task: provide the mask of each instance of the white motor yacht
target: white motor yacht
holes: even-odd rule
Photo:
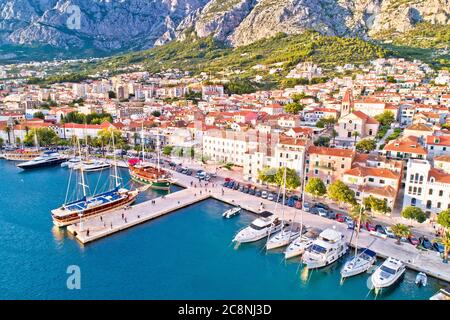
[[[303,263],[306,264],[307,269],[314,269],[324,267],[329,265],[336,261],[347,253],[348,247],[345,241],[344,235],[340,232],[333,229],[325,229],[313,243],[305,252],[302,259]]]
[[[227,210],[221,215],[225,218],[230,218],[234,216],[239,214],[242,209],[240,208],[242,207],[234,207],[232,208]]]
[[[320,233],[322,231],[318,229],[313,229],[307,230],[307,232],[301,236],[297,238],[291,243],[289,245],[286,249],[284,253],[285,255],[285,259],[289,259],[303,254],[307,248],[309,248]]]
[[[297,223],[288,224],[290,223],[285,223],[282,228],[283,229],[270,237],[266,244],[266,249],[269,250],[279,248],[287,245],[300,236],[301,230],[301,225]]]
[[[61,167],[64,167],[73,168],[77,163],[78,165],[81,161],[82,160],[78,157],[73,157],[75,158],[70,158],[70,159],[62,163],[61,162]]]
[[[281,229],[281,221],[276,218],[273,218],[273,214],[269,212],[265,211],[260,214],[260,217],[253,221],[250,225],[238,232],[236,236],[234,237],[233,242],[242,243],[252,242],[260,240]]]
[[[74,165],[72,169],[83,169],[84,172],[90,172],[99,171],[110,168],[112,164],[99,160],[87,160],[89,161],[84,161]]]
[[[400,260],[390,257],[385,260],[383,264],[375,270],[371,277],[371,281],[375,289],[379,289],[388,287],[395,283],[404,273],[406,270],[405,266]]]
[[[351,259],[347,261],[341,271],[341,277],[344,278],[349,277],[365,272],[375,263],[376,259],[376,254],[374,251],[364,248]]]
[[[60,164],[65,161],[66,161],[66,158],[62,157],[59,153],[51,151],[46,151],[41,155],[29,161],[24,162],[17,164],[17,167],[23,169],[31,169],[45,167],[52,166]]]

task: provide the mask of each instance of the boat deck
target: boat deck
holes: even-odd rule
[[[149,201],[135,205],[129,208],[103,214],[103,222],[99,217],[89,218],[84,221],[81,230],[79,224],[69,226],[68,231],[75,235],[76,239],[84,244],[97,240],[120,231],[161,216],[211,197],[220,201],[234,205],[239,205],[244,209],[256,213],[261,213],[261,203],[265,204],[263,211],[273,212],[281,218],[282,214],[281,205],[274,202],[217,185],[213,188],[210,182],[208,188],[198,186],[194,188],[189,184],[198,184],[198,180],[194,177],[184,175],[176,172],[172,172],[178,184],[186,189],[155,199],[155,204]],[[383,258],[392,257],[403,261],[408,268],[424,272],[431,276],[450,282],[450,264],[444,264],[438,253],[429,251],[422,251],[409,244],[403,243],[399,246],[394,239],[389,238],[385,239],[373,236],[368,231],[362,231],[358,241],[358,246],[368,248],[376,252],[378,256]],[[347,229],[346,224],[308,213],[303,214],[303,221],[300,221],[301,215],[300,210],[290,207],[284,207],[284,219],[300,222],[307,226],[323,229],[328,228],[334,228],[345,235],[347,242],[352,241],[350,245],[354,245],[355,237],[352,238],[352,230]],[[89,229],[89,235],[86,234]]]

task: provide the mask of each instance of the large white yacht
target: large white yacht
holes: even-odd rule
[[[285,255],[285,259],[289,259],[303,254],[306,250],[308,248],[312,245],[314,241],[318,236],[320,234],[321,230],[316,228],[312,228],[312,229],[307,230],[307,232],[301,236],[297,238],[291,243],[289,245],[286,249],[284,253]]]
[[[52,166],[57,165],[62,163],[62,162],[66,161],[66,158],[62,157],[59,153],[51,151],[45,151],[43,154],[29,161],[23,162],[16,165],[18,168],[25,169],[31,169]]]
[[[351,259],[347,261],[341,271],[341,277],[344,278],[353,276],[367,271],[373,265],[376,260],[376,254],[374,251],[364,248]]]
[[[87,160],[73,166],[73,168],[78,170],[82,168],[84,172],[90,172],[99,171],[110,168],[111,164],[104,161],[98,160]]]
[[[283,229],[270,237],[266,244],[266,249],[269,250],[279,248],[287,245],[300,236],[300,234],[302,231],[301,225],[297,223],[284,223]]]
[[[400,260],[390,257],[384,261],[382,265],[375,270],[371,277],[371,281],[375,289],[379,289],[388,287],[395,283],[404,273],[406,269],[405,265]]]
[[[348,249],[348,247],[345,241],[343,234],[333,229],[325,229],[313,243],[305,252],[303,256],[302,260],[308,269],[314,269],[324,267],[331,264],[336,261],[346,253]]]
[[[260,240],[281,229],[281,222],[278,218],[274,218],[273,214],[267,211],[261,213],[259,218],[255,219],[250,225],[238,232],[236,236],[234,237],[233,242],[242,243],[252,242]]]

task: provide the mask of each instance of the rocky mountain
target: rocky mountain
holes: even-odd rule
[[[200,37],[213,36],[234,46],[245,45],[280,32],[295,34],[312,29],[326,35],[353,36],[368,38],[387,30],[395,32],[406,32],[419,22],[425,21],[433,24],[450,25],[450,0],[0,0],[0,45],[49,45],[56,48],[76,50],[91,48],[111,52],[148,48],[166,43],[174,39],[183,39],[188,33],[194,33]]]

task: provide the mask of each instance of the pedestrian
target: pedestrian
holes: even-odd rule
[[[100,220],[103,221],[102,216],[100,216]]]
[[[200,195],[202,195],[202,191],[200,189]]]
[[[89,236],[90,232],[90,230],[88,228],[87,231],[86,235]]]
[[[125,223],[127,223],[127,218],[123,219],[125,220]]]
[[[113,228],[113,224],[112,221],[110,225],[111,229]]]
[[[124,213],[121,214],[122,220],[124,219]]]

